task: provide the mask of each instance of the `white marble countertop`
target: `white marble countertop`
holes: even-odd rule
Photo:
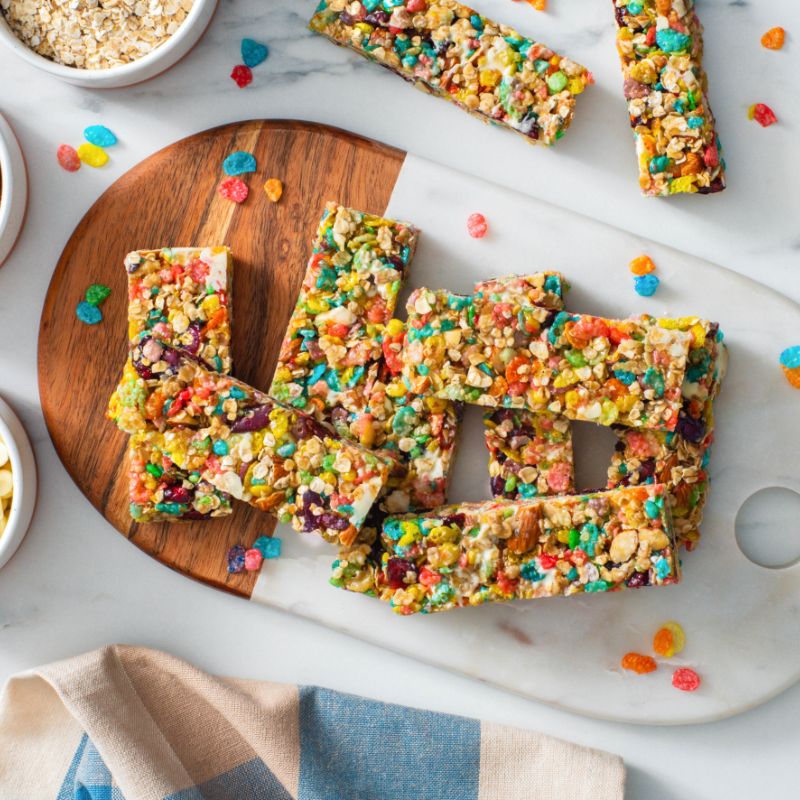
[[[789,0],[702,0],[712,97],[729,166],[729,187],[722,195],[655,201],[638,196],[632,140],[624,112],[609,0],[549,0],[553,11],[544,15],[509,0],[474,0],[480,10],[538,37],[592,68],[598,83],[579,103],[576,124],[554,151],[530,147],[402,84],[398,79],[304,31],[314,0],[224,0],[200,47],[170,72],[144,85],[106,92],[82,90],[55,82],[0,51],[0,110],[15,128],[27,157],[32,198],[22,239],[0,275],[0,393],[19,411],[33,439],[41,477],[40,503],[30,532],[18,554],[0,574],[0,681],[18,670],[114,641],[164,648],[214,672],[282,681],[320,684],[384,699],[516,724],[622,754],[629,768],[629,797],[633,800],[716,800],[721,797],[780,796],[796,784],[794,764],[800,740],[800,688],[795,687],[759,709],[720,723],[696,727],[652,728],[605,723],[562,713],[395,656],[301,620],[229,597],[188,581],[155,563],[114,532],[73,486],[48,440],[39,406],[36,372],[37,322],[53,266],[70,232],[101,191],[137,161],[172,141],[215,124],[252,117],[297,117],[338,125],[499,182],[707,258],[758,279],[800,302],[800,198],[796,149],[800,110],[796,88],[800,7]],[[66,174],[55,163],[55,148],[62,142],[78,143],[85,125],[105,123],[122,138],[107,168]],[[244,34],[270,43],[271,56],[250,87],[240,92],[228,78]],[[748,105],[764,101],[775,109],[781,124],[765,130],[745,118]],[[784,52],[767,52],[757,43],[762,32],[778,23],[791,33]]]

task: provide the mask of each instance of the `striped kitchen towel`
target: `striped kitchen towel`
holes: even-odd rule
[[[0,798],[8,800],[464,800],[623,800],[624,768],[618,757],[501,725],[382,703],[325,689],[212,677],[166,653],[130,646],[113,646],[18,675],[10,680],[0,698]]]

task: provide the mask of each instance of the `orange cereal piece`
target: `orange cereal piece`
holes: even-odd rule
[[[653,649],[656,654],[670,659],[675,653],[673,633],[667,628],[661,628],[656,633],[653,640]]]
[[[281,199],[283,192],[283,184],[278,178],[269,178],[264,185],[264,190],[268,198],[271,202],[276,203]]]
[[[646,255],[641,255],[630,262],[629,266],[630,270],[634,275],[641,276],[649,274],[656,270],[656,266],[650,257]]]
[[[782,367],[785,376],[789,383],[795,388],[800,389],[800,369],[795,368],[793,369]]]
[[[629,652],[622,658],[621,663],[622,668],[639,674],[646,674],[654,671],[658,668],[655,661],[652,657],[633,652]]]
[[[769,30],[762,36],[761,41],[762,46],[768,49],[775,50],[781,50],[785,41],[785,31],[782,27],[778,26]]]

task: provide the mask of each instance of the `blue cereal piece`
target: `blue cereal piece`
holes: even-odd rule
[[[656,292],[661,281],[654,274],[646,274],[648,275],[637,276],[634,281],[634,286],[635,290],[640,296],[647,297],[653,296]]]
[[[96,146],[105,148],[115,145],[118,141],[116,135],[108,128],[102,125],[92,125],[84,129],[84,137],[86,141]]]
[[[227,569],[230,574],[237,574],[243,572],[245,568],[245,557],[246,549],[241,545],[237,544],[230,549],[227,556]]]
[[[236,151],[228,156],[223,163],[223,169],[227,175],[232,176],[248,173],[255,172],[257,168],[255,157],[251,153],[244,151]]]
[[[687,49],[691,42],[691,37],[671,28],[665,28],[660,30],[656,34],[656,42],[658,46],[662,51],[670,53],[683,51]]]
[[[77,306],[76,313],[79,320],[88,325],[95,325],[101,322],[103,318],[102,313],[98,307],[86,301],[81,301]]]
[[[254,40],[247,38],[243,38],[241,44],[241,52],[242,60],[246,66],[252,68],[259,65],[267,59],[269,51],[267,46]]]
[[[787,348],[780,354],[780,365],[786,369],[795,369],[800,368],[800,345]]]
[[[281,538],[261,536],[253,543],[253,548],[259,551],[264,559],[275,559],[281,556]]]

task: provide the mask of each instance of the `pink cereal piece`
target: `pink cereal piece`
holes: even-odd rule
[[[569,488],[571,475],[571,470],[569,465],[565,463],[557,463],[548,471],[546,480],[550,488],[555,492],[565,492]]]
[[[479,213],[472,213],[467,220],[467,229],[470,236],[477,239],[484,238],[488,232],[488,224],[485,217]]]
[[[71,146],[66,144],[61,144],[57,150],[57,159],[60,166],[65,170],[69,172],[74,172],[80,169],[81,162],[76,149]]]
[[[672,679],[672,683],[674,687],[682,691],[688,692],[692,692],[697,690],[701,684],[701,678],[695,671],[689,668],[678,668],[673,674]]]
[[[236,203],[242,203],[247,199],[249,192],[249,188],[241,179],[233,177],[229,177],[221,181],[218,187],[218,191],[221,196]]]
[[[634,455],[642,459],[649,458],[655,454],[653,444],[646,434],[636,431],[628,431],[626,437],[627,445]]]
[[[252,548],[254,549],[248,549],[245,553],[245,569],[248,571],[254,571],[259,570],[263,561],[263,556],[258,549]]]

